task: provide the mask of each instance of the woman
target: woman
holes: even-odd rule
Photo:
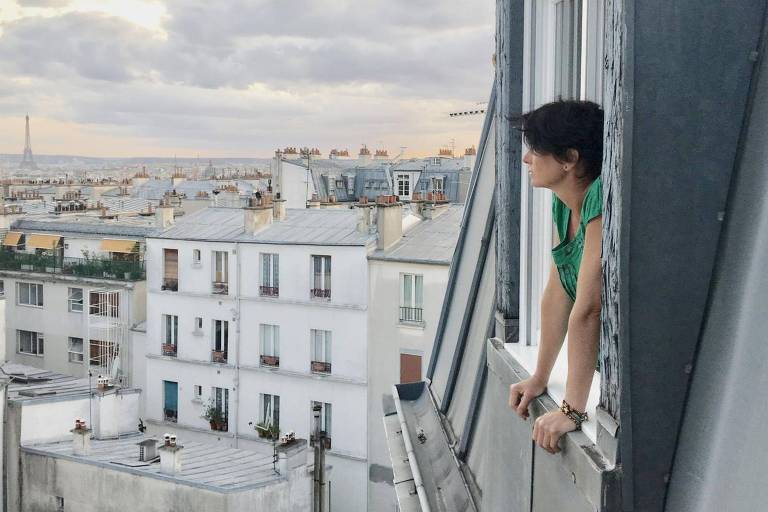
[[[545,105],[523,116],[523,133],[528,150],[523,160],[527,166],[532,186],[550,189],[553,193],[552,211],[558,238],[552,253],[553,260],[549,277],[541,302],[541,332],[536,370],[532,376],[510,387],[509,405],[525,420],[528,416],[528,404],[544,392],[567,331],[568,337],[568,370],[565,398],[560,410],[550,412],[539,417],[534,424],[533,439],[542,448],[553,454],[559,451],[558,442],[564,433],[582,428],[581,423],[587,420],[586,405],[598,355],[601,297],[602,182],[600,177],[602,157],[603,127],[603,111],[596,103],[582,101],[557,101]]]

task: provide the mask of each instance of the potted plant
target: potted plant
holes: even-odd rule
[[[226,420],[220,407],[211,398],[207,405],[203,417],[210,422],[209,423],[212,430],[225,430]]]
[[[256,424],[253,428],[257,431],[260,438],[273,439],[273,440],[279,438],[280,433],[278,424],[277,426],[269,422],[262,421]]]

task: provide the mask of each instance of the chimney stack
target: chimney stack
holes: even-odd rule
[[[375,205],[369,202],[367,196],[361,196],[355,206],[358,216],[357,231],[364,234],[369,234],[371,231],[371,226],[375,224],[375,220],[372,217],[375,210]]]
[[[163,229],[168,228],[174,224],[174,209],[170,202],[169,198],[166,195],[160,202],[155,211],[156,227]]]
[[[82,419],[78,418],[75,421],[75,427],[69,431],[73,434],[73,455],[80,456],[88,456],[90,453],[90,446],[91,430],[87,428],[86,422]]]
[[[244,226],[245,232],[252,235],[262,230],[271,225],[275,214],[275,208],[281,208],[278,206],[274,206],[272,200],[271,195],[265,194],[258,193],[248,198],[248,204],[244,209]],[[281,202],[284,216],[284,203]]]
[[[382,195],[377,198],[376,207],[376,221],[378,233],[377,249],[381,250],[385,250],[400,240],[402,233],[402,204],[397,200],[397,196],[391,195]]]
[[[181,454],[184,446],[177,444],[176,434],[164,434],[164,445],[159,448],[158,451],[160,455],[160,472],[165,474],[172,475],[180,473],[182,468]]]

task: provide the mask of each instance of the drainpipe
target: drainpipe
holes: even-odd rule
[[[235,302],[236,302],[235,311],[235,366],[234,391],[235,408],[234,447],[239,448],[238,424],[239,420],[239,402],[240,386],[239,382],[240,372],[240,359],[241,355],[240,351],[241,315],[241,249],[240,244],[236,242],[235,246],[236,254],[236,270],[237,274]]]

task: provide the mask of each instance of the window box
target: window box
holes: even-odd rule
[[[162,355],[165,356],[176,357],[177,355],[177,345],[168,343],[164,343],[163,345],[162,343]]]
[[[227,362],[227,352],[225,351],[221,351],[213,350],[212,353],[212,362],[226,364]]]
[[[261,365],[266,366],[275,367],[279,367],[279,356],[260,355],[260,361]]]
[[[270,286],[260,286],[260,294],[261,296],[272,297],[278,297],[279,295],[279,289],[278,287]]]
[[[311,371],[315,373],[320,373],[331,374],[331,363],[327,362],[315,361],[311,361]]]
[[[211,430],[216,431],[227,432],[228,430],[228,425],[227,421],[215,421],[211,420],[210,423],[209,421]]]

